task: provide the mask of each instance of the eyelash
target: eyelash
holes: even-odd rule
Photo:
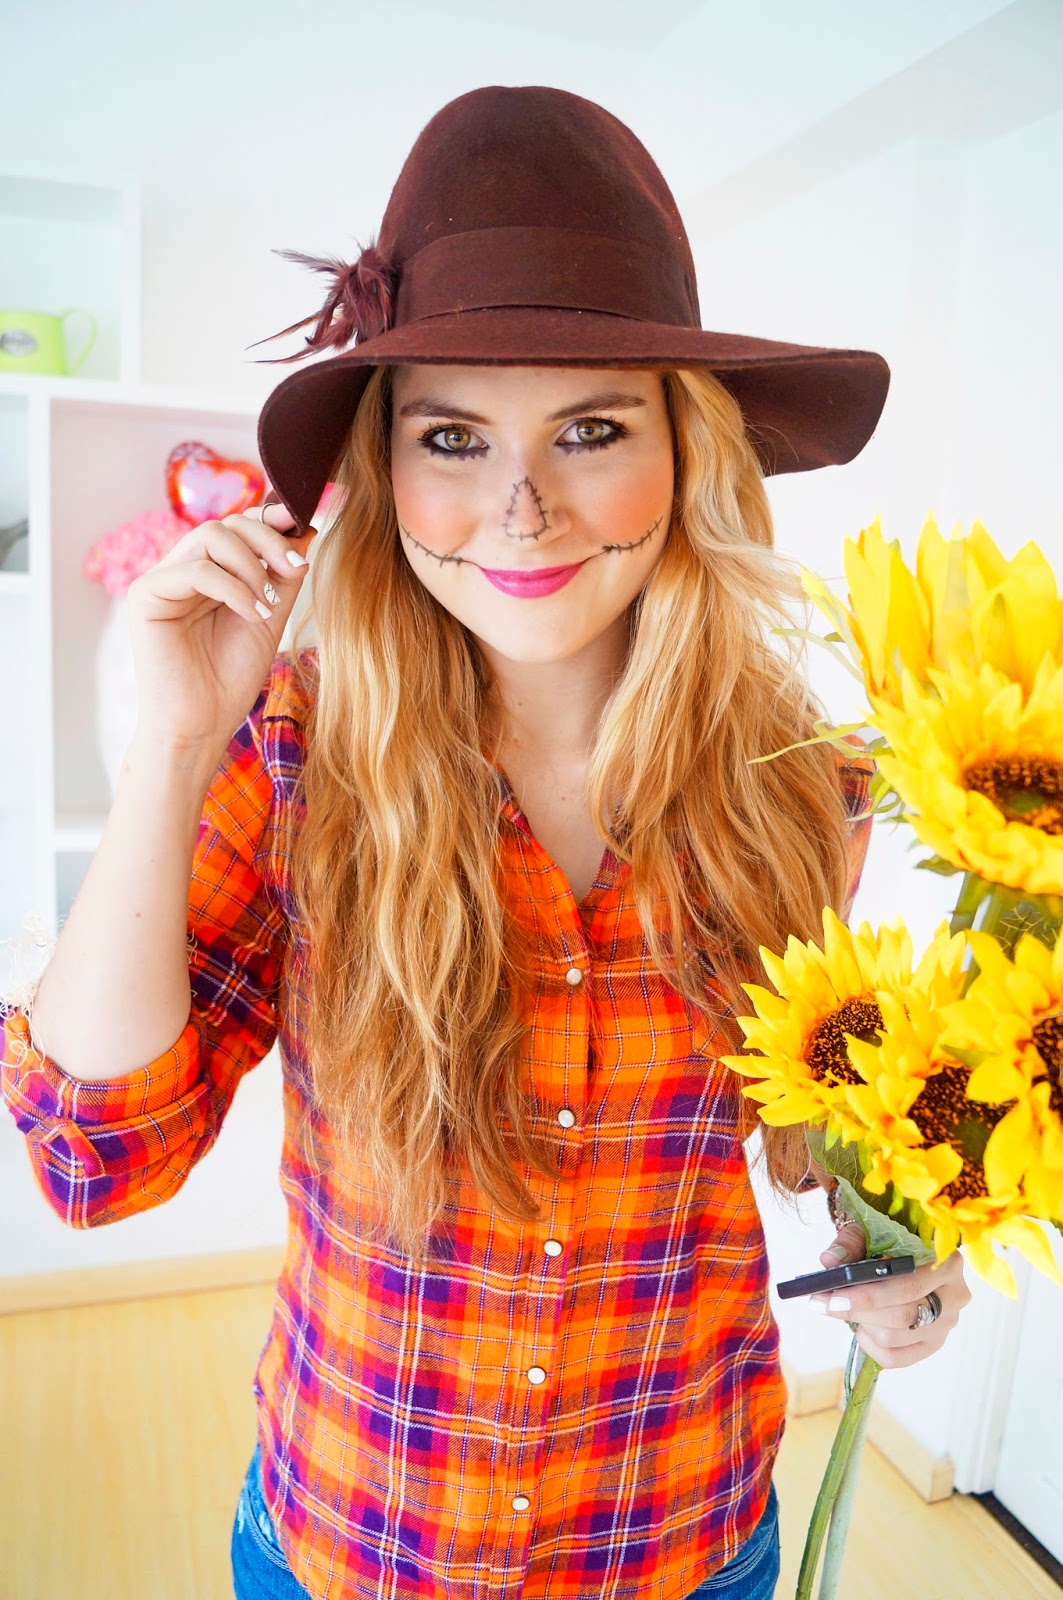
[[[574,427],[584,423],[600,423],[613,429],[613,433],[596,441],[583,441],[558,445],[569,454],[606,448],[627,435],[630,431],[624,424],[604,417],[577,418]],[[436,434],[461,425],[451,424],[429,428],[418,436],[418,443],[430,453],[442,457],[461,459],[476,459],[483,455],[488,447],[484,446],[458,451],[448,450],[431,443]]]

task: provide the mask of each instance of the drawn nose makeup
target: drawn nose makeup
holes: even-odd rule
[[[530,479],[526,476],[513,486],[513,492],[505,512],[502,527],[503,531],[508,537],[518,540],[536,540],[550,527],[541,496]]]

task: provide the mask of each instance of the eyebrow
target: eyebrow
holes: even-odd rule
[[[623,391],[603,391],[588,396],[547,416],[544,421],[555,422],[605,409],[622,409],[644,407],[647,403],[644,397]],[[454,405],[444,398],[428,396],[409,401],[399,409],[400,417],[425,416],[430,417],[444,415],[459,421],[488,426],[489,418]]]

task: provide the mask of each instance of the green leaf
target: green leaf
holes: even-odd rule
[[[917,869],[930,871],[943,876],[953,876],[961,873],[964,869],[938,855],[934,855],[923,859],[915,863]],[[915,845],[918,845],[919,841],[915,841]]]
[[[861,1145],[842,1142],[837,1130],[818,1125],[806,1127],[806,1141],[813,1159],[838,1180],[836,1199],[841,1207],[860,1222],[865,1234],[865,1251],[867,1256],[902,1253],[913,1254],[917,1266],[933,1261],[932,1231],[925,1241],[916,1230],[927,1220],[922,1209],[899,1194],[893,1186],[883,1196],[867,1194],[862,1188],[860,1179],[868,1163],[867,1153]]]
[[[974,1118],[964,1118],[957,1127],[956,1134],[961,1144],[963,1155],[974,1165],[981,1167],[984,1162],[984,1153],[992,1130]]]
[[[864,681],[863,674],[852,662],[839,646],[828,641],[826,637],[804,629],[790,628],[775,628],[770,631],[776,636],[798,638],[821,646],[838,661],[845,670],[863,686]]]
[[[760,757],[747,759],[747,765],[759,764],[776,758],[794,750],[824,743],[830,743],[853,754],[852,746],[847,746],[842,736],[851,732],[858,732],[868,725],[864,721],[829,727],[818,721],[814,725],[818,730],[816,735]]]
[[[959,1048],[949,1045],[945,1047],[948,1057],[957,1061],[973,1070],[989,1057],[993,1052],[987,1049],[967,1048]]]
[[[846,1179],[838,1177],[837,1199],[841,1207],[859,1220],[865,1232],[867,1257],[872,1257],[887,1254],[912,1254],[917,1266],[929,1264],[935,1260],[935,1251],[896,1216],[884,1215]],[[894,1193],[891,1202],[891,1207],[899,1200],[898,1212],[905,1212],[904,1198]]]

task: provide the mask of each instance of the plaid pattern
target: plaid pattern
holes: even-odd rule
[[[517,1228],[491,1214],[460,1170],[428,1266],[362,1242],[369,1197],[334,1180],[329,1126],[309,1106],[301,1026],[307,953],[289,926],[286,864],[305,714],[289,657],[282,653],[249,716],[235,734],[206,799],[190,888],[192,1015],[180,1038],[156,1062],[116,1080],[81,1085],[33,1047],[27,1015],[14,1009],[5,1017],[1,1091],[24,1135],[41,1191],[61,1219],[78,1228],[112,1222],[167,1199],[212,1145],[240,1080],[280,1038],[286,1131],[279,1178],[289,1206],[289,1238],[270,1331],[254,1375],[266,1501],[294,1574],[313,1596],[493,1600],[602,1596],[679,1600],[735,1556],[764,1511],[786,1411],[764,1241],[741,1141],[736,1080],[716,1060],[722,1044],[650,965],[629,889],[630,868],[607,852],[582,909],[537,841],[500,772],[502,844],[512,902],[539,949],[541,976],[531,1002],[524,1063],[539,1106],[533,1131],[557,1159],[556,1181],[521,1166],[543,1220]],[[864,806],[872,764],[858,753],[842,773],[852,814]],[[854,829],[854,890],[867,846],[867,825]]]

